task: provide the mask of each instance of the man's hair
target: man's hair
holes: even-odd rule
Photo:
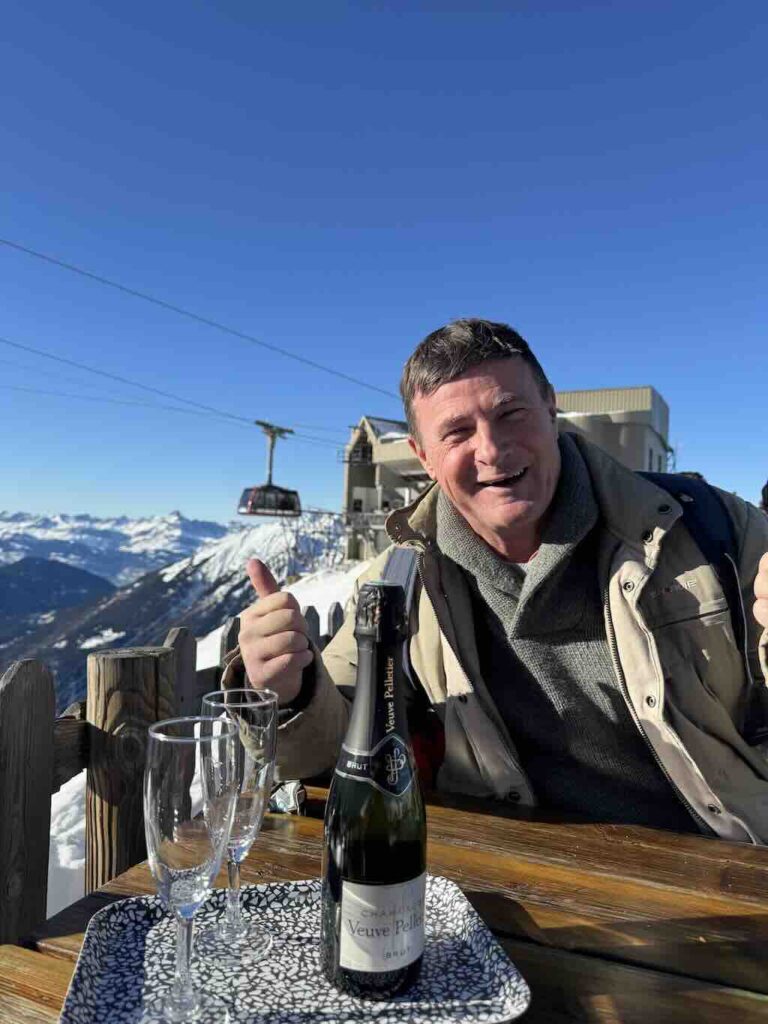
[[[549,399],[553,393],[553,388],[536,357],[525,340],[509,325],[473,318],[456,320],[434,331],[421,341],[406,363],[401,377],[400,390],[411,436],[418,437],[412,403],[418,394],[429,396],[444,384],[455,379],[471,368],[485,361],[519,357],[529,366],[544,398]]]

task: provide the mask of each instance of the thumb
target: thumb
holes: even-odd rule
[[[246,564],[246,570],[250,580],[258,596],[262,598],[279,592],[280,588],[269,568],[266,563],[254,558],[250,558]]]

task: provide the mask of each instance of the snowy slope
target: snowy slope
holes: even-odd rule
[[[82,772],[67,783],[52,798],[50,854],[49,860],[47,913],[49,917],[81,897],[84,891],[85,833],[85,787],[86,773]],[[364,569],[367,563],[355,563],[337,570],[324,569],[305,577],[285,588],[295,594],[302,607],[311,604],[317,608],[322,626],[326,623],[328,609],[336,600],[344,606],[351,595],[355,579]],[[218,663],[220,627],[198,642],[197,668],[202,669]]]
[[[239,530],[206,545],[190,557],[181,559],[162,569],[147,574],[109,596],[85,606],[58,612],[32,633],[9,642],[0,642],[0,672],[10,663],[29,657],[44,661],[55,673],[58,710],[85,696],[86,654],[103,646],[144,646],[162,643],[172,627],[186,625],[196,636],[203,636],[251,603],[254,595],[244,569],[247,558],[254,556],[266,560],[279,582],[308,571],[337,566],[343,559],[343,526],[338,516],[307,514],[288,524],[279,521]]]
[[[103,519],[87,515],[38,515],[21,512],[13,513],[0,511],[0,564],[7,564],[27,556],[51,558],[108,579],[118,586],[125,585],[147,572],[192,554],[203,544],[220,538],[239,525],[228,527],[218,523],[186,519],[178,510],[164,516],[133,519],[125,517]]]

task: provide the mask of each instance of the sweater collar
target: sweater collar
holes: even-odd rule
[[[440,550],[476,578],[482,578],[501,591],[524,598],[529,596],[569,558],[575,548],[598,521],[598,509],[585,463],[572,439],[566,434],[559,439],[562,468],[555,493],[542,534],[542,541],[538,551],[528,564],[527,575],[516,564],[504,558],[479,537],[442,492],[438,494],[436,506],[436,540]]]

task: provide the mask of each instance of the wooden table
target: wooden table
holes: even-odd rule
[[[689,1022],[697,1024],[768,1024],[768,849],[630,827],[551,823],[441,806],[429,807],[429,870],[456,880],[531,984],[533,1004],[523,1019],[527,1024]],[[147,865],[142,863],[51,919],[26,947],[0,946],[0,1023],[56,1022],[90,915],[115,899],[155,891]],[[319,875],[322,825],[318,818],[270,815],[243,869],[243,882],[313,877]]]

